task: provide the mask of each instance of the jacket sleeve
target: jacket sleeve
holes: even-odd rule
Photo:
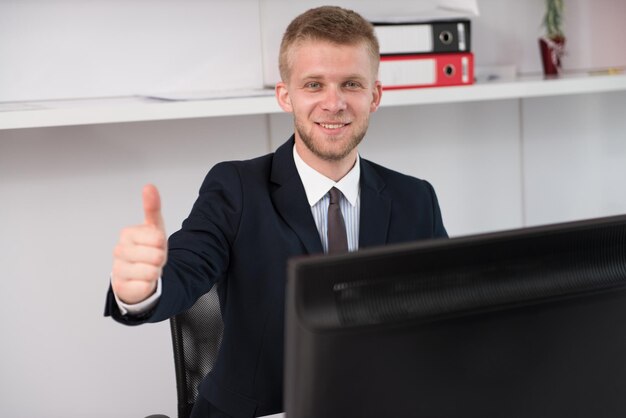
[[[209,291],[214,284],[226,279],[230,258],[230,249],[238,231],[243,202],[240,175],[234,163],[219,163],[208,173],[200,189],[199,195],[189,215],[182,225],[181,229],[171,235],[168,241],[168,260],[163,269],[162,280],[162,295],[155,307],[150,311],[138,316],[122,315],[115,301],[112,289],[108,292],[105,309],[105,316],[110,316],[118,322],[128,325],[135,325],[147,322],[158,322],[169,318],[190,308],[199,297]]]

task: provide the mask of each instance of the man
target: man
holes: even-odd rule
[[[154,186],[146,186],[143,193],[146,224],[124,229],[114,253],[111,288],[105,313],[124,323],[134,324],[164,320],[186,309],[217,282],[224,324],[224,333],[219,356],[213,369],[199,387],[199,396],[192,417],[249,417],[282,412],[284,290],[287,259],[292,256],[335,251],[336,244],[351,252],[362,247],[446,236],[434,190],[427,182],[397,173],[360,158],[356,149],[367,130],[370,114],[378,109],[382,92],[377,76],[379,60],[378,44],[370,24],[355,12],[335,7],[322,7],[308,11],[294,19],[287,29],[282,42],[279,61],[282,81],[276,85],[276,95],[281,108],[294,114],[295,134],[273,154],[246,161],[220,163],[209,172],[188,218],[166,243],[158,193]],[[338,201],[346,231],[338,245],[335,238],[334,215],[328,215],[329,191],[340,190]]]

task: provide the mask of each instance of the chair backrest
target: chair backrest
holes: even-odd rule
[[[190,309],[171,318],[170,323],[174,357],[177,389],[178,413],[178,418],[188,418],[195,402],[198,392],[197,388],[201,381],[211,370],[216,360],[221,342],[223,331],[223,325],[216,285],[211,290],[200,298],[196,302]]]

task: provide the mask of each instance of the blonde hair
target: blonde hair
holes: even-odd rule
[[[361,43],[365,45],[372,59],[375,75],[378,71],[379,59],[379,44],[372,25],[355,11],[334,6],[322,6],[307,11],[296,17],[288,26],[283,36],[280,48],[279,59],[279,69],[282,80],[285,82],[289,79],[291,67],[290,54],[294,47],[305,41],[325,41],[339,45],[357,45]]]

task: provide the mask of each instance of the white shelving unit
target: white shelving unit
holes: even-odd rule
[[[206,100],[169,101],[139,97],[121,97],[34,102],[0,103],[0,130],[13,129],[147,121],[279,113],[281,111],[271,89],[265,96],[249,97],[234,97]],[[519,99],[536,97],[596,93],[626,90],[626,74],[610,74],[593,75],[586,73],[566,75],[549,79],[539,76],[519,78],[515,80],[478,83],[470,86],[433,88],[387,91],[383,94],[382,106],[394,106],[510,99]]]

